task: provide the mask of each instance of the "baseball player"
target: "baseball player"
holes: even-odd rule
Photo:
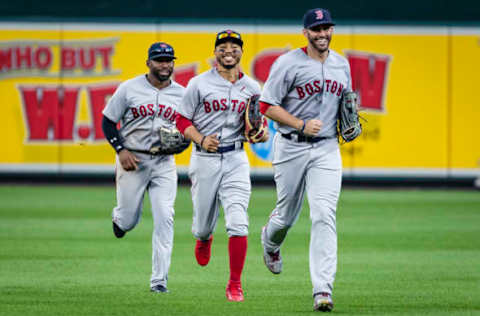
[[[160,42],[150,46],[146,63],[149,69],[148,74],[136,77],[121,83],[103,111],[103,131],[108,141],[116,151],[116,185],[117,205],[113,210],[113,230],[116,237],[121,238],[139,222],[142,211],[144,195],[147,190],[150,198],[154,226],[152,240],[152,272],[150,287],[152,292],[167,292],[167,282],[172,250],[173,238],[174,203],[177,187],[177,174],[173,155],[163,155],[152,149],[159,140],[159,128],[174,128],[178,106],[183,96],[184,88],[170,79],[174,68],[174,50],[169,44]],[[119,121],[121,126],[118,131],[116,126]]]
[[[270,271],[278,275],[282,269],[282,258],[280,254],[280,248],[290,228],[298,219],[306,190],[310,209],[311,226],[310,253],[309,259],[315,310],[328,311],[333,310],[333,302],[331,297],[337,262],[336,208],[341,188],[342,168],[336,128],[339,105],[344,90],[351,91],[351,79],[348,61],[329,47],[334,27],[329,11],[319,8],[307,11],[303,18],[304,25],[303,34],[309,42],[306,47],[293,50],[279,57],[272,66],[271,70],[260,99],[261,112],[275,121],[279,133],[275,134],[273,165],[277,191],[277,203],[267,223],[263,228],[261,238],[264,251],[264,262]]]
[[[217,33],[214,52],[218,66],[191,79],[186,89],[184,97],[178,111],[177,127],[186,137],[195,143],[190,161],[189,174],[192,184],[193,217],[192,232],[196,239],[195,254],[198,264],[204,266],[208,264],[211,252],[212,234],[216,226],[220,203],[225,212],[226,229],[229,239],[228,248],[229,252],[230,276],[226,289],[226,296],[229,301],[243,301],[244,297],[241,282],[241,276],[245,260],[247,248],[248,220],[247,211],[251,190],[248,158],[243,148],[244,138],[244,112],[248,100],[252,95],[261,93],[259,83],[239,71],[239,63],[243,53],[243,41],[240,34],[230,29]],[[266,141],[269,134],[265,134],[260,141]]]

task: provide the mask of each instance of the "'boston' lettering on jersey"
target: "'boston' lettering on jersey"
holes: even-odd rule
[[[227,104],[227,98],[223,98],[219,100],[214,100],[210,102],[206,101],[203,101],[204,109],[206,113],[210,113],[212,110],[215,111],[225,111],[228,109]],[[246,106],[246,102],[237,100],[238,99],[232,99],[231,102],[231,111],[234,112],[235,110],[239,113],[243,112]]]
[[[132,114],[135,119],[141,116],[143,117],[150,116],[154,115],[155,112],[153,104],[149,104],[145,105],[141,105],[137,108],[130,108]],[[159,103],[158,108],[159,108],[157,117],[160,117],[162,114],[165,119],[168,119],[173,122],[175,121],[177,114],[177,113],[171,106],[167,106]]]
[[[306,95],[311,96],[317,93],[322,92],[323,88],[320,80],[316,80],[311,83],[310,82],[302,86],[297,86],[296,89],[299,99],[303,99]],[[342,91],[343,91],[344,85],[334,80],[326,79],[325,84],[326,91],[331,93],[340,96]]]

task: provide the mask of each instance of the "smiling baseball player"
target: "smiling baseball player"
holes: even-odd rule
[[[293,50],[279,57],[273,65],[260,99],[262,113],[276,122],[278,132],[275,136],[273,165],[277,190],[277,201],[276,206],[262,232],[262,242],[264,250],[264,262],[270,271],[278,275],[282,270],[282,258],[280,254],[280,248],[291,226],[296,222],[302,207],[305,192],[306,190],[310,209],[310,217],[312,222],[310,244],[310,273],[313,286],[314,310],[329,311],[333,309],[332,293],[337,261],[336,208],[341,188],[342,170],[341,159],[337,137],[337,120],[339,105],[344,91],[351,91],[351,78],[349,65],[346,59],[329,48],[334,24],[328,10],[318,8],[307,11],[304,17],[304,26],[303,33],[309,43],[306,47]]]
[[[144,193],[148,191],[151,203],[154,226],[152,240],[152,272],[150,287],[152,292],[167,292],[167,281],[173,243],[174,202],[177,188],[177,174],[173,155],[159,149],[165,140],[161,135],[173,135],[177,113],[176,109],[183,96],[184,88],[170,79],[174,68],[174,50],[168,43],[153,43],[148,51],[148,59],[146,63],[150,72],[121,83],[103,111],[103,131],[108,141],[117,152],[116,163],[116,181],[117,205],[113,210],[113,229],[116,237],[121,238],[139,222],[143,206]],[[119,121],[121,126],[119,131],[116,126]],[[178,152],[186,148],[184,145]]]
[[[258,83],[239,71],[239,64],[243,51],[243,42],[239,33],[229,30],[217,33],[214,52],[218,65],[210,70],[197,76],[190,81],[179,109],[180,115],[177,120],[177,126],[187,139],[191,139],[195,144],[190,163],[189,174],[192,184],[193,217],[192,232],[196,239],[195,254],[198,264],[205,266],[210,260],[212,237],[219,213],[219,206],[222,205],[225,213],[226,228],[229,239],[228,245],[230,268],[230,277],[226,289],[226,296],[229,301],[243,301],[244,297],[241,282],[241,276],[245,260],[247,248],[248,220],[247,209],[251,192],[250,171],[247,155],[243,149],[245,124],[244,114],[249,98],[260,93],[260,87]],[[259,141],[265,141],[269,138],[266,133]]]

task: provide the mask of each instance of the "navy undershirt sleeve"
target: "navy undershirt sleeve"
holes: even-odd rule
[[[102,129],[105,136],[109,143],[114,149],[117,153],[121,151],[121,150],[125,148],[123,145],[123,140],[120,135],[118,129],[117,131],[116,123],[112,121],[109,119],[104,115],[102,121]]]

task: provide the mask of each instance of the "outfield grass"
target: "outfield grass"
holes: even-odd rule
[[[223,216],[219,220],[212,251],[212,258],[207,268],[196,265],[193,253],[194,240],[191,234],[191,200],[188,188],[179,188],[176,206],[174,247],[167,294],[155,294],[148,292],[151,267],[151,238],[152,222],[149,203],[145,204],[143,219],[135,230],[119,241],[112,235],[110,214],[115,196],[113,187],[37,187],[0,185],[0,315],[289,315],[313,313],[308,263],[309,215],[306,205],[301,217],[290,233],[283,247],[284,271],[279,275],[272,275],[263,265],[260,241],[260,231],[275,201],[274,188],[254,188],[249,212],[251,233],[243,281],[246,300],[242,303],[228,303],[224,293],[228,272],[227,239],[225,232]],[[343,190],[338,210],[339,263],[334,292],[335,313],[345,315],[480,315],[480,193],[473,191],[362,190]]]

